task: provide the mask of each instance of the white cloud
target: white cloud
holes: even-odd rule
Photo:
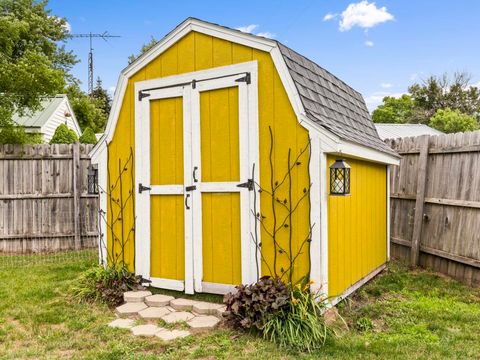
[[[238,27],[236,29],[242,32],[248,33],[252,33],[259,25],[255,24],[251,24],[249,25]]]
[[[337,17],[339,15],[336,13],[328,13],[323,17],[323,21],[328,21],[333,19]]]
[[[268,38],[274,38],[276,35],[273,33],[266,31],[268,32],[259,32],[255,34],[255,35]]]
[[[69,33],[71,33],[71,26],[69,22],[67,21],[66,20],[63,26],[64,29]]]
[[[267,31],[259,32],[253,32],[260,26],[256,24],[251,24],[249,25],[238,27],[236,29],[242,32],[249,33],[259,36],[269,38],[274,38],[276,35],[273,33]]]
[[[393,87],[393,85],[389,83],[381,83],[380,85],[381,87],[386,89],[389,88]]]
[[[356,26],[367,29],[375,26],[381,23],[393,20],[394,16],[388,12],[386,7],[378,8],[374,2],[370,3],[366,0],[364,0],[357,3],[352,3],[348,5],[346,9],[342,12],[339,27],[340,31],[347,31]]]
[[[369,47],[373,47],[374,45],[373,41],[370,41],[368,40],[364,42],[365,45]]]

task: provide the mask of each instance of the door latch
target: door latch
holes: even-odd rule
[[[144,191],[150,191],[151,189],[151,187],[143,186],[142,182],[141,184],[140,182],[139,185],[138,189],[139,193],[142,193]]]
[[[237,187],[246,188],[250,191],[253,191],[254,189],[254,183],[253,179],[248,179],[247,182],[241,183],[237,185]]]
[[[194,185],[190,186],[187,186],[185,189],[185,191],[189,192],[190,191],[196,190],[196,186]]]

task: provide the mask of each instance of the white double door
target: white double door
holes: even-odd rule
[[[252,181],[258,181],[258,133],[256,61],[172,77],[136,83],[135,136],[136,140],[135,177],[137,187],[136,202],[135,266],[136,272],[152,282],[153,286],[187,292],[226,293],[239,283],[250,283],[256,280],[259,258],[253,237],[256,220],[251,210],[260,204],[249,187]]]

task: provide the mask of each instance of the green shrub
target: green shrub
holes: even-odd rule
[[[141,284],[142,278],[129,271],[126,266],[111,267],[95,266],[82,273],[74,285],[70,289],[72,294],[75,299],[81,302],[94,302],[98,301],[103,302],[111,306],[117,306],[123,302],[123,293],[130,290],[143,289]]]
[[[74,143],[78,141],[78,138],[75,132],[67,127],[65,124],[62,124],[57,127],[53,136],[50,141],[50,144],[70,144]]]
[[[80,143],[87,144],[95,144],[97,143],[97,139],[95,134],[93,130],[89,127],[86,127],[79,139]]]
[[[331,332],[324,322],[323,313],[325,309],[325,304],[319,297],[311,293],[308,285],[302,288],[299,284],[293,288],[290,293],[290,301],[288,306],[275,313],[265,324],[263,331],[264,338],[269,340],[283,347],[289,347],[297,350],[310,352],[323,346],[327,338]]]
[[[284,308],[288,306],[289,294],[287,286],[279,279],[275,279],[267,276],[261,278],[256,284],[236,286],[237,292],[233,294],[225,294],[224,301],[227,307],[225,315],[227,322],[232,326],[247,329],[255,328],[261,330],[270,317]]]
[[[5,126],[0,130],[0,144],[40,144],[44,142],[40,133],[27,133],[23,127],[16,126],[9,124]]]

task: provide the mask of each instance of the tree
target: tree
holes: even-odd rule
[[[383,98],[383,103],[374,110],[372,114],[372,118],[375,123],[404,123],[409,122],[409,120],[412,116],[414,109],[414,104],[411,97],[405,94],[398,98],[387,96]]]
[[[112,101],[110,95],[109,95],[107,90],[102,87],[102,82],[99,76],[97,79],[96,85],[93,91],[92,92],[91,97],[96,100],[98,107],[103,110],[103,111],[106,115],[108,117],[111,107],[111,103]]]
[[[446,133],[453,133],[458,132],[473,131],[478,129],[478,124],[476,118],[473,116],[465,114],[456,109],[454,110],[447,108],[445,109],[438,109],[433,117],[432,116],[429,122],[429,126]]]
[[[89,127],[86,127],[79,139],[80,143],[87,144],[95,144],[97,143],[97,139],[95,134],[93,130]]]
[[[72,106],[76,118],[82,130],[83,130],[89,127],[95,132],[103,132],[108,116],[102,108],[104,104],[99,100],[90,97],[80,89],[78,85],[72,84],[65,90]]]
[[[423,111],[423,117],[426,123],[439,109],[447,109],[458,110],[465,114],[477,117],[480,113],[480,92],[478,87],[470,86],[471,79],[471,75],[465,72],[458,72],[453,75],[453,79],[450,79],[446,73],[441,76],[430,76],[427,80],[420,84],[417,83],[409,87],[409,92],[417,108]]]
[[[52,15],[50,11],[46,10],[47,0],[0,0],[0,94],[0,125],[4,125],[11,121],[12,115],[15,111],[22,115],[29,111],[34,111],[40,108],[42,97],[55,95],[63,89],[67,80],[72,79],[69,70],[77,61],[73,53],[66,50],[59,42],[64,41],[68,36],[65,19]]]
[[[130,64],[143,54],[152,48],[157,44],[158,40],[156,40],[152,35],[150,41],[142,46],[138,55],[135,55],[133,54],[128,57],[128,63]]]
[[[70,144],[74,143],[78,141],[78,138],[75,132],[67,127],[67,125],[63,124],[62,124],[57,127],[53,136],[50,141],[50,144]]]

